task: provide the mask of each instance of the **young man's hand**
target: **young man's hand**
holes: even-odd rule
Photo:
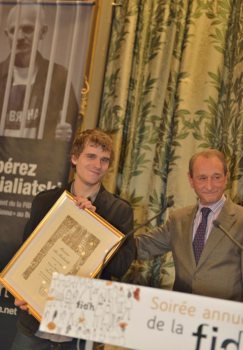
[[[84,209],[88,209],[95,212],[97,207],[93,206],[92,202],[88,199],[84,197],[80,196],[76,196],[75,198],[76,202],[76,204],[79,208]]]
[[[15,298],[14,305],[20,308],[21,310],[28,311],[28,303],[27,305],[26,301]]]

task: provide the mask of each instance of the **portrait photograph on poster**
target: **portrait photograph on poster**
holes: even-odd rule
[[[87,209],[80,209],[76,204],[74,199],[70,193],[65,191],[60,197],[15,255],[3,270],[0,275],[0,281],[16,298],[26,300],[30,311],[39,321],[41,319],[53,273],[58,272],[67,275],[73,275],[92,278],[96,276],[109,260],[116,251],[120,245],[124,235],[97,214]]]
[[[32,2],[30,7],[30,2],[22,0],[18,2],[14,1],[9,1],[4,4],[0,0],[0,74],[1,78],[0,85],[0,115],[0,136],[42,140],[55,138],[67,141],[71,138],[77,121],[80,91],[82,86],[91,20],[86,20],[91,8],[89,4],[77,1],[69,6],[63,1],[61,5],[57,6],[56,2]],[[24,24],[28,17],[28,29]],[[55,93],[55,99],[51,98]]]

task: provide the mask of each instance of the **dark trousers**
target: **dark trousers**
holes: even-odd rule
[[[17,332],[12,345],[11,350],[84,350],[85,345],[85,341],[83,340],[74,339],[71,341],[59,343],[37,337],[38,336],[27,336],[19,332]]]

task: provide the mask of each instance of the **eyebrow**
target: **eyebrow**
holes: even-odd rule
[[[92,155],[97,156],[97,154],[92,152],[84,152],[84,155]],[[109,159],[110,161],[110,156],[105,156],[101,157],[101,159]]]

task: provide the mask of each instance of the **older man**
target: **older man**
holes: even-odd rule
[[[243,301],[243,253],[241,248],[243,243],[243,208],[235,204],[224,195],[228,174],[226,161],[224,155],[217,150],[209,149],[196,154],[190,159],[188,179],[198,198],[198,204],[173,211],[167,222],[163,225],[146,234],[142,234],[137,238],[138,254],[139,259],[146,259],[163,254],[168,251],[172,251],[175,265],[175,277],[174,290],[230,300]],[[224,231],[229,232],[230,238],[226,235]]]
[[[67,72],[65,68],[58,64],[54,63],[51,78],[48,82],[47,77],[50,62],[42,56],[38,50],[38,43],[45,38],[48,28],[45,22],[45,16],[43,8],[40,6],[24,4],[12,7],[8,14],[5,31],[5,33],[9,41],[11,52],[7,59],[0,64],[0,102],[1,124],[2,136],[34,139],[39,138],[60,139],[68,142],[72,136],[72,127],[77,120],[78,114],[78,104],[72,86],[70,90],[67,113],[60,124],[61,119],[65,88],[67,79]],[[8,81],[10,81],[10,87],[8,87]],[[40,128],[44,131],[39,133]],[[46,112],[44,106],[47,106]],[[31,65],[31,57],[33,61]],[[12,61],[12,54],[14,58]]]

